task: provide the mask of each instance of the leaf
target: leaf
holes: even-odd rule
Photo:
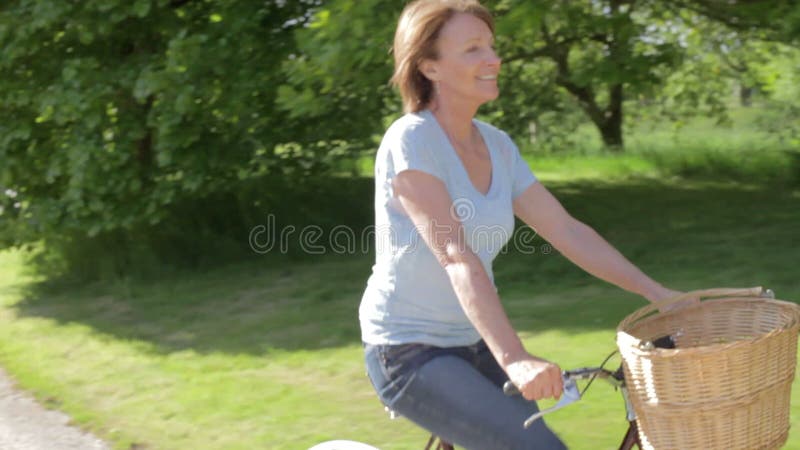
[[[142,18],[146,17],[149,13],[151,8],[151,0],[136,0],[133,5],[132,9],[136,17]]]
[[[81,28],[79,32],[79,42],[84,45],[88,45],[92,43],[94,40],[94,33],[93,33],[89,30],[82,28]]]
[[[148,97],[161,90],[161,79],[160,74],[154,72],[148,67],[143,70],[135,81],[132,94],[135,99],[140,103],[144,103]]]

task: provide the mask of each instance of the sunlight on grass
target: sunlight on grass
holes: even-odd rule
[[[549,156],[539,157],[526,155],[526,159],[536,176],[543,181],[572,181],[592,179],[623,179],[629,176],[634,176],[642,178],[655,177],[659,174],[659,170],[652,162],[640,157],[627,155],[617,156],[589,156],[585,157],[573,156]]]
[[[18,289],[21,285],[27,281],[23,274],[23,256],[21,251],[0,251],[0,303],[4,304],[16,300],[19,294]]]

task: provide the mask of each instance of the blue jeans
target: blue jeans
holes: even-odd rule
[[[540,419],[526,430],[522,425],[526,418],[538,411],[537,405],[519,396],[508,397],[502,391],[502,386],[508,378],[491,353],[483,340],[469,346],[443,348],[425,344],[379,345],[365,344],[365,357],[368,375],[383,404],[444,440],[467,449],[486,450],[541,450],[566,449],[565,445]]]

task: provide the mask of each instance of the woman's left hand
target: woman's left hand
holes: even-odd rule
[[[669,289],[661,286],[657,291],[645,297],[651,302],[655,302],[685,294],[685,292]],[[693,296],[682,301],[659,308],[661,312],[666,312],[686,307],[695,304],[699,302],[699,298]]]

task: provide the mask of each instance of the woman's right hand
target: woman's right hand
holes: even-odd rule
[[[527,355],[527,357],[506,365],[505,371],[508,376],[510,381],[515,385],[525,399],[530,400],[539,400],[545,398],[552,398],[559,399],[563,390],[563,382],[561,369],[558,365],[543,359],[535,357],[531,355]]]

